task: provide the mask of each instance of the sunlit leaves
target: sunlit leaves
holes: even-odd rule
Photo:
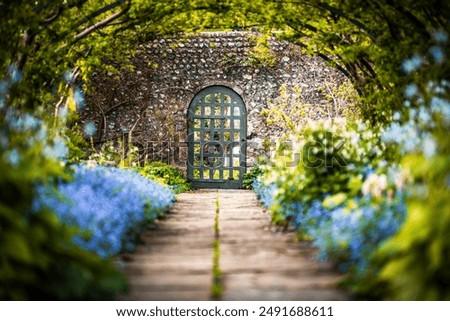
[[[398,89],[404,85],[406,80],[398,70],[406,56],[414,57],[415,52],[428,48],[431,30],[438,30],[446,24],[450,10],[447,4],[439,1],[415,1],[405,0],[392,2],[383,0],[371,1],[327,1],[309,0],[300,2],[278,1],[276,21],[284,21],[279,25],[288,27],[285,37],[302,46],[311,54],[326,55],[333,65],[340,68],[352,80],[363,99],[359,102],[365,105],[364,116],[374,121],[386,121],[388,114],[384,111],[387,100],[391,109],[400,109],[402,102]],[[444,52],[438,47],[432,47],[429,52],[434,62],[443,62]],[[408,73],[418,68],[416,59],[403,64],[403,69]],[[444,40],[446,32],[433,32],[433,37]]]

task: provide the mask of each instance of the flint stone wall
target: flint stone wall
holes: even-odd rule
[[[99,71],[94,74],[93,88],[86,99],[86,107],[80,116],[82,123],[94,122],[97,129],[94,139],[94,145],[98,148],[108,142],[127,145],[131,136],[132,145],[139,149],[140,160],[167,162],[182,168],[186,166],[187,154],[187,113],[190,102],[197,92],[206,87],[213,85],[219,85],[231,88],[241,96],[246,106],[248,115],[247,148],[247,166],[251,166],[257,156],[268,152],[267,142],[275,142],[280,136],[280,129],[267,125],[261,111],[268,107],[268,100],[276,98],[279,94],[280,85],[285,84],[288,88],[296,86],[301,88],[303,103],[319,107],[327,101],[321,85],[326,81],[342,82],[343,77],[336,70],[326,65],[321,58],[306,56],[299,47],[291,43],[273,39],[269,41],[271,53],[275,59],[275,64],[270,66],[254,60],[253,52],[258,34],[246,32],[208,32],[189,37],[161,39],[142,45],[131,61],[134,70],[121,69],[119,75]]]

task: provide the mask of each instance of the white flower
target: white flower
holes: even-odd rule
[[[89,168],[93,168],[96,167],[97,163],[95,160],[89,159],[87,162],[86,166]]]
[[[363,184],[362,188],[362,192],[364,195],[368,195],[368,194],[372,195],[376,197],[381,197],[383,192],[386,190],[387,186],[387,179],[386,175],[382,174],[380,175],[374,174],[370,174],[367,178]]]
[[[399,189],[403,189],[405,184],[412,182],[412,177],[409,171],[405,170],[406,169],[401,169],[395,176],[395,184],[398,190]]]

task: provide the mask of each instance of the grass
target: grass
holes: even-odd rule
[[[215,201],[216,207],[216,211],[214,223],[214,235],[215,235],[213,243],[213,258],[212,271],[213,281],[211,289],[211,296],[213,300],[220,300],[223,292],[222,277],[222,272],[220,266],[220,235],[219,218],[220,210],[219,195],[217,191],[216,203]]]

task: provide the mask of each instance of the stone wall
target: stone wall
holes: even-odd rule
[[[322,59],[303,55],[300,48],[290,43],[273,39],[269,39],[270,56],[267,62],[256,54],[255,47],[259,34],[245,32],[211,32],[183,38],[159,39],[141,46],[132,61],[132,70],[122,69],[119,75],[99,71],[94,74],[93,88],[86,99],[86,108],[81,114],[82,123],[93,122],[97,129],[94,139],[95,146],[99,147],[107,142],[112,142],[117,145],[122,140],[125,148],[130,136],[134,146],[138,147],[141,159],[162,161],[184,167],[187,159],[187,112],[191,99],[202,89],[211,85],[227,86],[237,92],[242,98],[246,106],[248,115],[247,148],[248,166],[251,166],[256,156],[266,152],[263,141],[275,141],[280,135],[279,130],[266,125],[265,120],[260,111],[268,107],[268,101],[278,96],[281,84],[286,84],[287,88],[296,86],[301,88],[303,102],[320,108],[327,101],[322,86],[325,80],[336,82],[342,81],[343,77],[332,68],[325,65]]]

